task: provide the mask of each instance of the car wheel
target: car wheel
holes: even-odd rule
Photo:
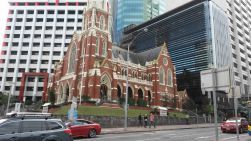
[[[222,133],[226,133],[226,131],[222,130]]]
[[[91,129],[89,132],[89,137],[92,138],[96,137],[97,134],[95,129]]]

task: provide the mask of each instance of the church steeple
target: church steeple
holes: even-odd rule
[[[85,30],[87,30],[91,28],[93,29],[97,29],[103,32],[110,34],[110,30],[111,24],[110,20],[111,18],[109,2],[108,0],[88,0],[87,6],[84,13],[83,28]]]

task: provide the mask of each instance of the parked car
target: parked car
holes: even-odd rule
[[[237,129],[236,126],[236,118],[231,118],[229,119],[224,122],[223,123],[221,126],[221,130],[223,133],[230,132],[237,132],[236,129]],[[244,133],[242,132],[248,131],[248,123],[247,119],[242,117],[238,117],[237,120],[238,127],[239,131],[239,133]]]
[[[92,122],[93,121],[90,121],[82,119],[77,119],[76,121],[72,122],[70,122],[66,123],[66,125],[71,131],[73,137],[88,137],[92,138],[95,137],[101,133],[101,128],[100,124]]]
[[[12,114],[9,118],[1,119],[0,122],[0,141],[60,141],[73,141],[71,134],[71,130],[67,129],[63,122],[59,119],[55,119],[48,117],[43,114],[35,114],[33,115],[29,113],[30,114],[25,115],[25,113],[21,114],[17,116],[13,115]]]

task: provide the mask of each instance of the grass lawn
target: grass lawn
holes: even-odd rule
[[[109,116],[124,117],[124,109],[120,108],[101,107],[96,106],[82,106],[78,107],[78,114],[81,115],[88,115],[105,116]],[[142,115],[151,113],[150,112],[150,110],[146,110],[132,109],[129,108],[128,113],[128,117],[136,117],[140,114]],[[64,106],[62,107],[57,109],[53,114],[58,115],[66,115],[68,110],[70,109],[70,106]],[[172,117],[181,118],[185,118],[186,116],[186,114],[179,112],[171,111],[173,112],[169,112],[169,116]]]
[[[112,108],[106,107],[88,106],[82,106],[78,107],[78,114],[81,115],[89,115],[106,116],[112,116],[123,117],[124,115],[124,110],[121,108]],[[129,107],[128,113],[128,117],[136,117],[141,113],[142,115],[147,114],[149,114],[150,111],[149,110],[145,110],[131,109]],[[70,109],[70,106],[64,106],[54,112],[53,114],[58,115],[66,115],[68,110]]]

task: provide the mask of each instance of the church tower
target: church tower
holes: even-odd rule
[[[83,15],[84,19],[83,18],[82,37],[82,49],[84,49],[85,55],[84,54],[85,59],[84,64],[84,71],[86,75],[85,75],[83,83],[85,85],[84,92],[85,94],[89,94],[92,97],[99,99],[100,93],[100,89],[99,85],[101,74],[102,73],[100,67],[103,61],[107,60],[112,58],[112,51],[111,53],[112,47],[111,34],[110,30],[112,25],[110,20],[111,18],[110,8],[108,0],[88,0],[87,6]],[[92,88],[89,87],[92,86]]]

